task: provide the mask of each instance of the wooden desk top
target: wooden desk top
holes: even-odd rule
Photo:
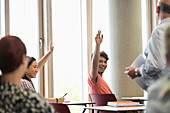
[[[120,107],[106,106],[96,106],[94,107],[84,107],[84,109],[88,109],[102,111],[136,111],[145,110],[146,108],[146,106],[132,106],[124,107]]]

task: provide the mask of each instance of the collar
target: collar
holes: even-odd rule
[[[168,18],[166,18],[160,21],[162,22],[160,24],[168,22],[170,22],[170,17]]]
[[[24,76],[22,78],[27,80],[30,81],[32,80],[30,79],[26,76],[26,75],[25,73]]]

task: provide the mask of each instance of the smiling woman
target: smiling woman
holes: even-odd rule
[[[31,83],[34,90],[35,90],[35,87],[31,79],[32,78],[36,78],[36,76],[38,72],[44,65],[49,58],[49,57],[53,52],[54,46],[53,48],[52,42],[51,40],[50,45],[50,47],[48,48],[50,48],[46,55],[45,55],[40,59],[41,60],[37,62],[35,58],[33,57],[31,57],[27,56],[28,61],[29,60],[27,68],[25,71],[23,78],[24,79],[25,79]],[[24,87],[26,86],[22,83],[25,83],[21,81],[21,86],[22,88],[26,88],[27,89],[28,88],[29,90],[29,87]],[[25,85],[28,86],[28,85],[29,84]]]
[[[33,57],[31,57],[27,68],[25,72],[25,74],[26,74],[28,78],[36,78],[36,74],[37,74],[39,67],[38,69],[38,64],[35,58]]]
[[[34,57],[30,57],[32,58],[28,58],[30,59],[28,63],[27,69],[25,71],[25,75],[24,73],[23,79],[25,79],[29,81],[32,85],[34,90],[35,90],[34,84],[33,83],[31,79],[32,78],[36,78],[36,75],[38,71],[38,64],[35,58]],[[22,88],[22,83],[21,86]]]

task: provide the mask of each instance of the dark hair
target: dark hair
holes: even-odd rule
[[[36,61],[37,60],[33,57],[31,57],[27,56],[28,60],[29,58],[28,62],[29,60],[27,68],[29,68],[29,66],[34,62],[32,61]]]
[[[100,52],[100,57],[104,57],[106,60],[107,62],[109,60],[108,55],[103,51]]]
[[[103,51],[100,52],[100,57],[104,57],[106,60],[107,62],[109,60],[108,55]],[[91,55],[91,60],[93,57],[93,52]]]
[[[6,36],[0,39],[0,69],[2,72],[4,74],[12,72],[18,68],[23,62],[22,63],[23,57],[23,55],[26,55],[26,49],[25,45],[21,40],[19,37],[13,36]]]
[[[163,2],[160,2],[159,7],[160,10],[170,14],[170,5],[167,4]]]

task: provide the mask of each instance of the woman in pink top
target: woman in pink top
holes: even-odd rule
[[[108,56],[104,51],[100,52],[100,46],[103,40],[103,33],[102,35],[100,30],[99,29],[97,36],[96,34],[95,40],[96,44],[94,53],[92,60],[92,64],[91,71],[88,77],[89,91],[89,93],[94,94],[112,94],[112,92],[109,87],[105,81],[102,77],[102,76],[104,72],[107,67]]]

